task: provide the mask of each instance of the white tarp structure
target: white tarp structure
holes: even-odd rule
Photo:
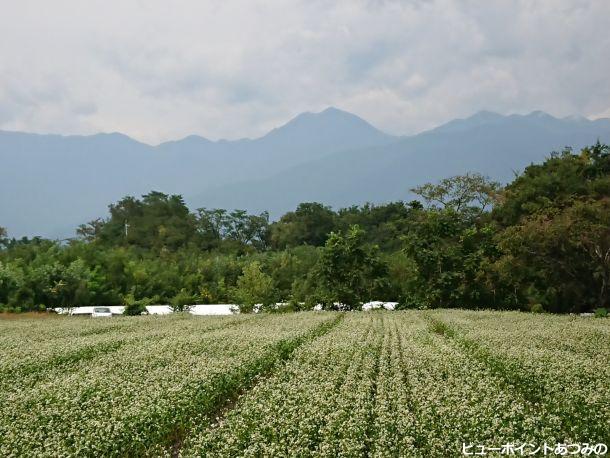
[[[362,310],[365,311],[383,308],[387,310],[395,310],[395,309],[398,304],[398,302],[390,302],[376,301],[372,301],[364,304],[363,303]]]
[[[362,310],[365,311],[380,309],[390,310],[394,310],[398,304],[398,302],[370,301],[362,305]],[[318,304],[312,309],[315,311],[322,311],[323,309],[322,304]],[[346,307],[339,303],[334,304],[338,310],[346,309]]]
[[[95,307],[91,306],[82,306],[84,307],[62,308],[58,308],[54,309],[57,313],[62,314],[77,315],[75,316],[84,315],[91,315]],[[111,313],[114,315],[120,315],[123,313],[125,306],[98,306],[101,307],[110,309]]]
[[[191,306],[189,313],[202,316],[209,315],[230,315],[234,313],[238,310],[236,305],[232,304],[199,304]],[[90,316],[93,312],[94,306],[81,306],[83,307],[63,308],[59,308],[53,309],[60,314],[67,314],[77,316]],[[168,305],[150,305],[145,307],[147,315],[167,315],[173,313],[172,308]],[[104,306],[104,308],[109,308],[113,315],[121,315],[126,306]]]
[[[219,315],[231,315],[239,312],[238,306],[234,304],[198,304],[190,307],[189,313],[200,316]],[[90,306],[84,307],[62,308],[53,309],[60,314],[66,314],[78,316],[87,316],[92,314],[94,307]],[[362,310],[365,311],[379,309],[394,310],[398,302],[371,301],[362,305]],[[167,315],[173,313],[172,308],[168,305],[151,305],[145,306],[147,315]],[[126,306],[103,306],[110,309],[113,315],[121,315]],[[314,308],[317,312],[322,310],[321,304],[317,304]],[[259,307],[254,306],[254,311],[257,312]],[[285,304],[279,303],[275,305],[278,307]],[[335,305],[340,306],[340,304]]]
[[[147,313],[151,315],[165,315],[173,313],[172,308],[168,305],[148,305],[150,306],[145,306],[146,310],[146,314]]]
[[[238,309],[237,305],[231,304],[198,304],[191,307],[190,313],[194,315],[230,315],[234,313],[238,313]]]

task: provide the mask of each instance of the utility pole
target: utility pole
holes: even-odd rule
[[[127,221],[128,220],[125,220],[124,227],[125,234],[125,238],[127,238],[128,233],[128,229],[130,226]]]

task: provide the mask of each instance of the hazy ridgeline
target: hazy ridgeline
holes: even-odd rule
[[[72,235],[75,226],[103,214],[108,204],[128,195],[139,196],[153,190],[182,195],[190,208],[238,208],[257,214],[266,210],[274,220],[303,202],[319,202],[337,208],[370,202],[377,204],[415,198],[408,188],[469,172],[478,172],[502,183],[512,181],[515,172],[543,160],[548,153],[570,145],[577,150],[596,141],[610,142],[610,119],[556,118],[540,111],[524,115],[504,115],[488,112],[480,112],[466,119],[455,119],[418,135],[394,136],[386,134],[355,115],[333,108],[317,113],[304,113],[259,138],[214,142],[196,135],[152,146],[118,133],[83,136],[40,135],[0,131],[0,222],[14,237],[33,236],[63,239]]]

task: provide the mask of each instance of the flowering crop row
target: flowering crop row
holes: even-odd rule
[[[490,367],[490,360],[475,357],[452,339],[431,329],[427,314],[419,312],[396,312],[365,315],[350,315],[330,333],[296,352],[294,358],[281,370],[241,398],[231,411],[227,412],[212,427],[202,422],[200,428],[188,438],[182,450],[182,456],[372,456],[381,457],[404,456],[460,456],[463,443],[497,445],[509,443],[555,443],[570,440],[581,442],[604,441],[595,431],[608,430],[608,405],[599,400],[607,400],[608,390],[592,384],[601,391],[589,405],[596,413],[587,417],[589,430],[577,430],[584,435],[576,437],[565,421],[566,415],[579,414],[567,406],[561,411],[554,399],[544,398],[534,403],[519,386],[509,383],[514,380],[510,374],[499,373],[497,367]],[[593,394],[586,379],[571,387],[578,391],[569,400]],[[442,311],[437,315],[462,319],[461,312]],[[511,330],[515,339],[519,336],[518,327]],[[532,370],[533,361],[520,370]],[[532,372],[519,375],[525,379],[532,377]],[[560,371],[557,378],[570,376]],[[557,357],[551,349],[547,354]],[[511,314],[504,317],[510,322]],[[560,359],[555,366],[559,371]]]
[[[46,351],[48,347],[58,352],[62,347],[71,348],[78,343],[78,339],[103,337],[108,334],[119,336],[141,332],[145,329],[158,329],[161,321],[173,320],[175,327],[179,321],[183,325],[187,326],[191,323],[192,315],[177,314],[167,316],[143,316],[135,320],[129,317],[114,317],[110,319],[94,319],[82,317],[59,317],[51,319],[42,319],[0,320],[0,343],[4,355],[9,355],[14,351],[16,356],[22,356],[38,352],[42,350]],[[225,324],[252,319],[252,317],[241,315],[233,316],[219,316],[209,321],[209,326],[219,327]],[[42,349],[40,343],[45,344]]]
[[[378,357],[383,335],[378,314],[350,314],[333,331],[298,349],[289,362],[272,376],[239,399],[235,407],[210,428],[202,421],[199,431],[192,431],[182,451],[183,456],[310,456],[314,455],[337,456],[364,455],[370,443],[369,421],[372,411],[371,399],[374,392]]]
[[[514,391],[520,392],[549,416],[557,419],[560,424],[556,435],[562,440],[610,443],[610,396],[608,385],[610,378],[610,331],[605,320],[584,319],[576,317],[528,316],[528,321],[523,321],[524,314],[489,312],[474,315],[470,312],[458,312],[448,315],[435,314],[437,320],[449,327],[453,333],[452,341],[462,350],[481,361],[513,387]]]
[[[0,364],[0,446],[0,456],[220,456],[430,457],[461,456],[463,443],[497,448],[505,444],[578,443],[610,443],[610,367],[610,321],[572,317],[534,316],[527,313],[428,311],[349,313],[310,313],[241,317],[136,319],[96,324],[89,320],[81,330],[62,321],[66,333],[73,332],[73,337],[39,327],[53,337],[49,341],[30,339],[26,329],[18,333],[10,324],[0,323],[12,335],[8,361]],[[35,360],[35,346],[42,346],[39,360]],[[20,345],[25,359],[19,361]]]
[[[0,408],[0,456],[131,456],[142,453],[154,445],[168,441],[179,430],[188,429],[191,419],[214,408],[224,397],[272,364],[280,355],[287,344],[298,341],[325,324],[334,321],[336,316],[311,313],[294,315],[290,319],[280,316],[267,316],[246,321],[242,324],[209,330],[213,318],[190,320],[187,329],[180,320],[158,320],[164,337],[150,342],[144,340],[85,361],[72,371],[54,373],[52,377],[21,390],[15,390],[2,397]]]
[[[19,338],[14,338],[12,342],[4,348],[0,365],[0,399],[7,394],[7,390],[30,386],[53,375],[47,372],[66,372],[89,360],[125,347],[139,345],[143,342],[149,344],[164,338],[170,332],[174,333],[180,330],[185,333],[208,331],[247,321],[245,317],[224,317],[203,323],[194,319],[168,317],[172,322],[172,326],[158,326],[159,320],[150,318],[142,320],[138,329],[133,320],[118,320],[112,328],[101,323],[99,328],[105,332],[90,332],[96,330],[91,320],[62,320],[52,329],[61,328],[64,335],[42,342],[26,334]],[[84,325],[89,332],[83,332],[78,325]]]

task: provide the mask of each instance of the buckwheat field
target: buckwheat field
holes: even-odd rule
[[[502,444],[528,445],[528,452],[543,444],[610,444],[610,319],[525,314],[516,312],[433,311],[269,314],[216,317],[173,316],[100,319],[74,318],[0,320],[0,457],[111,456],[258,456],[436,457],[473,455],[479,447],[488,447],[487,456],[500,456]]]

